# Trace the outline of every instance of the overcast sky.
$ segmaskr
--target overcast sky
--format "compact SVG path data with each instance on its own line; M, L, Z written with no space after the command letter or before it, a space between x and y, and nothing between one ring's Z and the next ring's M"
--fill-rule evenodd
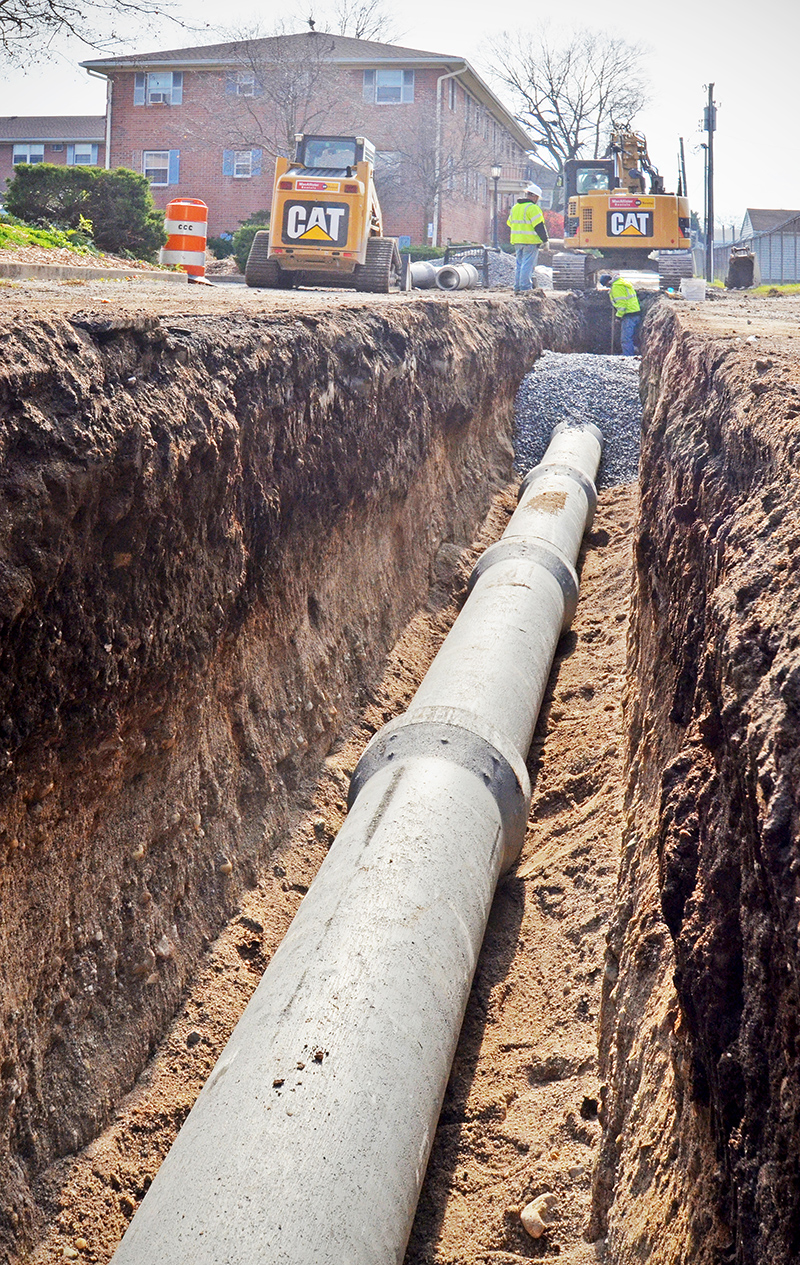
M800 47L800 3L796 0L726 0L725 5L704 0L670 5L650 0L600 5L595 0L573 0L548 9L558 14L569 13L569 29L554 18L550 32L585 27L600 28L646 47L645 67L649 78L651 102L634 124L647 135L651 160L666 178L669 190L676 187L678 138L684 136L691 206L702 214L703 157L698 128L706 98L706 85L712 81L719 112L715 146L717 220L739 226L746 206L800 209L800 164L798 160L797 52ZM499 31L539 31L548 8L502 0L493 5L471 0L435 5L429 0L386 0L386 7L396 16L397 44L465 57L488 79L488 44ZM5 71L0 88L0 115L105 112L105 85L88 77L76 64L94 54L80 45L62 49L56 61L24 71ZM149 21L122 51L131 52L209 43L229 37L234 26L260 23L268 31L279 18L287 18L291 29L303 29L308 3L270 7L247 0L197 0L173 11L185 13L196 29L187 31L170 23ZM325 0L313 0L318 29L325 29Z

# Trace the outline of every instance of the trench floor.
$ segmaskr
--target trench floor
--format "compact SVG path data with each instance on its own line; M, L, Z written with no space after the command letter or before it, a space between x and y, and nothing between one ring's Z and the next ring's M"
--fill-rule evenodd
M583 1242L592 1166L600 1129L596 1117L595 1030L603 963L604 929L614 889L620 825L621 697L630 574L630 542L637 491L632 484L603 493L583 563L581 604L572 630L562 641L529 761L536 796L521 862L498 891L408 1252L406 1265L471 1265L557 1257L574 1265L601 1259L598 1248ZM366 698L364 709L299 796L295 826L272 857L271 868L209 951L166 1038L107 1130L81 1154L52 1166L38 1182L37 1199L50 1228L25 1265L76 1259L104 1264L113 1252L282 936L343 820L349 775L371 733L405 708L458 612L474 557L501 533L517 501L513 489L499 495L471 550L465 552L448 588L435 588L390 655L383 678ZM540 1241L527 1237L517 1215L522 1206L541 1192L556 1195L555 1222Z

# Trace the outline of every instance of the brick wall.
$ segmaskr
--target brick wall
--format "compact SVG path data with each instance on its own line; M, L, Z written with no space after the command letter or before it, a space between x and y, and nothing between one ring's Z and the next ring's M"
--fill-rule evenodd
M176 196L198 197L209 205L209 236L234 230L255 211L270 207L276 138L284 140L287 128L280 112L268 98L238 97L227 92L225 70L186 70L183 76L182 104L134 105L134 72L117 72L113 80L111 163L141 171L144 151L176 151L180 154L178 183L152 187L155 204L162 208ZM315 100L307 106L305 131L366 135L380 152L406 156L395 174L377 179L388 236L409 235L414 243L427 242L427 228L434 216L434 155L436 140L436 85L440 70L416 68L413 103L377 104L363 100L363 70L328 70L318 83ZM489 170L496 151L506 180L524 181L524 154L502 127L486 117L458 84L451 93L447 80L443 85L442 162L451 162L452 174L440 181L440 239L490 241L492 208ZM222 167L225 150L261 150L261 173L248 176L227 175ZM303 131L303 117L294 126Z

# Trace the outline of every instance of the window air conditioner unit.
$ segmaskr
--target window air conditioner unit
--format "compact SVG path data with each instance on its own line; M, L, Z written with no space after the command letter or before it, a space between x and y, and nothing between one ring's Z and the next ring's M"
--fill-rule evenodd
M168 99L168 95L162 92L150 93L149 100L151 104L158 103L167 103Z

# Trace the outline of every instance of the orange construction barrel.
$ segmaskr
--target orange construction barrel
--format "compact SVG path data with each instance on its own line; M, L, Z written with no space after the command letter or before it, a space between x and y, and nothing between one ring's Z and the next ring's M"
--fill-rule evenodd
M165 213L165 228L169 239L160 252L160 261L163 265L179 267L191 277L204 277L208 211L206 204L197 199L183 198L170 201L167 205Z

